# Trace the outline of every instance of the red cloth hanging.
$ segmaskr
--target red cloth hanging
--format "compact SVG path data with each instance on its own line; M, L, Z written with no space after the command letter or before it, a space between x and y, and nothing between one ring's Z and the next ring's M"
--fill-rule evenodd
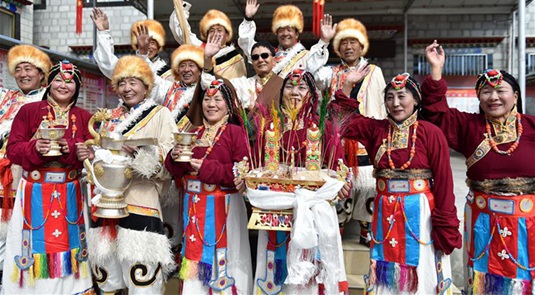
M77 0L76 13L76 34L80 35L82 32L82 26L83 8L83 4L82 0Z

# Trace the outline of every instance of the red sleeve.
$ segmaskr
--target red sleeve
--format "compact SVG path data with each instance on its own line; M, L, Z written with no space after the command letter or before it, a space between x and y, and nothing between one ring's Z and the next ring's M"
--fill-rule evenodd
M441 129L445 136L450 148L463 153L464 143L464 138L468 136L467 131L466 124L472 120L470 117L479 116L478 114L473 114L461 112L454 108L449 108L446 97L447 87L447 82L443 79L437 81L427 77L422 84L421 88L423 97L422 104L422 110L421 114L423 118L439 127Z
M462 244L462 237L459 231L459 221L457 217L457 210L455 206L455 201L453 179L451 170L449 150L446 139L440 130L436 127L428 123L424 125L426 130L426 137L427 156L430 167L433 173L433 191L435 207L431 214L432 229L431 236L434 242L435 248L440 250L446 254L450 254L454 248L461 248Z
M31 131L31 127L35 120L40 118L34 114L30 114L33 109L31 103L22 107L14 118L6 149L8 159L14 163L22 166L24 170L30 171L41 166L50 160L43 156L36 150L36 140L31 139L33 135Z
M204 159L198 175L199 180L206 183L213 184L217 184L230 187L234 186L233 179L234 181L234 175L232 169L235 162L241 161L244 157L248 156L248 145L246 141L246 135L244 129L238 126L229 124L229 137L225 145L220 147L227 149L229 157L225 159L225 151L218 152L215 148L210 155L217 153L217 155Z
M345 123L343 127L342 137L355 140L363 144L367 149L371 148L372 140L375 135L374 130L377 128L376 123L381 121L370 118L368 118L357 113L355 113L349 117L346 124ZM344 109L348 106L355 107L355 110L358 110L359 103L353 104L349 103L349 98L340 90L335 91L335 100L330 104L340 104Z
M168 152L168 153L166 157L164 165L169 172L174 178L175 179L181 179L184 175L186 172L193 171L190 164L186 162L177 162L173 160L171 155L172 149Z

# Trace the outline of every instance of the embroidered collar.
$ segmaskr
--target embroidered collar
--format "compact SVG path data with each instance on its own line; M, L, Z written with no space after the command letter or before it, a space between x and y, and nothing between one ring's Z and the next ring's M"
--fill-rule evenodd
M229 115L225 115L220 121L215 124L212 125L205 120L207 119L203 119L203 121L204 131L200 139L198 139L196 146L204 147L209 146L211 146L213 142L219 128L228 122Z
M397 123L390 117L387 118L391 126L393 126L395 131L398 130L405 130L409 128L417 121L418 112L416 111L410 116L401 123L402 124Z
M341 59L340 66L339 64L340 69L348 71L349 70L360 67L365 67L368 63L367 59L363 58L365 57L361 57L360 56L359 61L355 66L349 66L344 59Z
M271 70L275 73L278 74L290 64L294 57L302 51L306 49L305 48L301 43L296 43L293 47L285 50L282 47L278 46L275 58L277 63L275 67Z
M132 124L137 121L142 114L147 110L157 104L151 99L146 99L129 109L124 105L124 101L120 100L119 106L117 107L121 109L121 113L126 118L120 122L110 133L110 136L115 139L121 139L123 131L127 129Z
M257 75L255 75L255 81L263 87L270 79L273 75L274 74L272 70L271 72L264 77L262 78Z
M63 111L61 108L54 99L52 99L48 94L47 101L49 106L50 106L54 113L54 120L53 125L59 125L68 126L69 114L69 112L72 107L74 103L75 102L71 102ZM44 121L48 118L43 118L45 119Z
M516 106L512 109L512 110L508 117L507 117L505 122L501 122L497 119L490 117L487 116L488 121L489 121L493 128L496 135L507 135L504 137L511 137L516 139L517 133L516 123L517 119L516 116L518 112Z

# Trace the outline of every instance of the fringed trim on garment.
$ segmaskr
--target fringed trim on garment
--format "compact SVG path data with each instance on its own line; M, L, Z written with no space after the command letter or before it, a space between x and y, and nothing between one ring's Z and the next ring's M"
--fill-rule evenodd
M469 280L469 286L472 290L471 294L492 294L490 295L499 294L518 294L527 295L532 294L533 281L527 280L522 280L509 278L497 275L474 271L473 274L473 280Z
M396 169L375 169L372 175L376 178L397 179L410 179L408 180L417 179L433 179L433 175L431 169L408 169L404 170Z
M27 270L20 270L15 263L11 278L12 282L16 283L18 282L20 287L22 287L26 284L25 279L27 279L30 286L34 286L35 279L50 279L61 278L73 275L78 279L79 277L86 278L89 272L87 261L78 261L77 256L80 249L76 248L69 251L47 254L33 254L34 263Z
M92 250L89 252L89 259L92 264L102 265L116 253L117 247L116 237L117 235L114 224L112 228L105 226L94 228L89 228L87 232L87 236L88 248ZM110 231L116 232L114 234Z
M238 295L238 293L236 285L233 285L231 288L232 295ZM213 294L213 290L210 288L208 292L209 295L212 295ZM220 292L219 294L223 294L221 295L228 294L224 292Z
M286 279L287 275L288 277L288 272L286 263L287 262L280 259L276 259L275 261L274 280L275 284L278 285L282 285Z
M183 256L182 261L181 268L179 273L179 277L183 280L193 279L197 278L202 282L204 286L208 286L212 276L212 265L206 263L195 261L190 260L184 257Z
M484 192L488 194L511 194L509 193L518 194L535 194L535 178L521 177L517 178L510 178L492 179L488 179L480 181L466 179L466 183L473 191Z
M381 261L377 261L375 270L376 274L376 286L379 288L388 288L396 293L401 292L416 293L418 286L418 278L416 266L410 266L397 263Z

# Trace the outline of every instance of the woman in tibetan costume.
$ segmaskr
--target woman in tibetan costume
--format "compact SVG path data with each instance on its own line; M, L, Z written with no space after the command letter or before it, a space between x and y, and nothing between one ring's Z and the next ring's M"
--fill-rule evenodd
M354 114L345 131L344 136L362 143L373 161L377 186L377 195L374 202L371 236L371 259L370 274L367 280L367 290L380 294L416 293L420 294L451 293L451 269L448 255L456 248L461 248L461 236L458 230L459 223L454 203L453 182L449 159L449 149L445 138L437 127L418 118L418 107L421 101L421 91L417 83L408 73L396 76L385 88L385 105L389 114L387 119L377 120ZM361 69L351 72L342 88L335 93L335 104L344 109L358 109L358 102L348 98L352 85L361 78L365 71Z
M296 235L295 228L299 226L294 221L292 231L259 230L257 261L255 276L255 294L277 294L281 292L285 294L336 294L347 291L347 282L344 265L336 210L330 201L337 196L335 191L333 195L315 194L314 204L297 203L307 207L306 211L317 212L316 208L323 208L319 214L314 213L310 226L306 225L307 229L314 230L313 236L318 237L317 245L305 249L298 247L298 243L292 244ZM345 163L340 137L331 122L321 120L316 111L319 100L319 94L312 74L301 69L295 69L287 75L283 82L280 92L280 107L273 106L270 116L263 114L264 118L256 119L255 123L265 120L265 128L256 139L252 157L254 167L263 167L264 171L279 171L279 164L298 167L303 170L319 172L322 168L337 169L340 160ZM339 193L340 197L347 198L350 188L348 184ZM278 197L274 194L264 197L270 202L276 203ZM243 180L237 177L236 182L239 187L243 187ZM258 198L250 194L249 198Z
M447 85L442 75L445 59L444 51L436 41L426 48L426 54L431 67L431 74L422 85L422 90L426 97L423 102L423 115L443 131L451 148L463 154L466 158L468 184L470 188L465 209L465 247L468 253L468 284L466 289L469 294L533 294L535 290L535 207L535 117L521 114L521 97L520 88L514 77L504 71L488 70L479 76L475 87L480 104L480 114L475 114L462 112L448 106L446 98Z
M184 282L182 294L252 294L252 275L250 251L248 238L246 209L243 198L234 187L233 165L249 155L246 135L235 113L235 107L233 103L236 99L230 87L216 79L199 97L194 97L194 102L188 114L201 110L202 114L192 114L203 118L201 125L197 130L198 139L194 149L191 162L175 162L180 156L183 150L182 146L176 145L166 158L165 165L177 181L183 181L185 191L183 208L184 234L182 253L182 263L179 275ZM198 120L192 119L193 124Z
M81 74L76 66L67 61L63 61L56 64L51 70L48 77L48 87L42 101L26 104L19 111L14 120L7 147L7 157L14 163L22 166L24 172L18 188L13 215L8 230L2 292L6 294L41 294L45 292L51 294L93 294L93 289L88 264L88 256L81 189L78 178L82 163L77 156L77 145L91 138L87 128L90 115L87 111L76 106L82 79ZM58 141L60 148L56 150L49 139L43 139L47 128L61 127L65 132L64 136ZM59 154L59 156L49 156L49 152Z
M163 165L163 159L174 143L173 134L177 129L169 109L159 105L151 99L147 98L154 85L154 75L149 66L142 58L134 56L125 56L118 59L111 82L121 99L119 106L110 110L111 120L105 123L101 132L106 132L108 136L117 139L129 139L154 138L158 144L139 147L128 145L122 145L122 151L130 156L133 173L132 182L124 194L129 216L118 219L99 218L92 216L91 227L88 232L88 242L91 250L90 259L92 270L100 289L105 292L117 292L127 287L129 294L163 294L166 277L175 267L169 242L164 232L159 196L165 194L169 188L171 177ZM93 202L98 203L98 196L95 196ZM99 156L100 149L96 151L96 157Z

